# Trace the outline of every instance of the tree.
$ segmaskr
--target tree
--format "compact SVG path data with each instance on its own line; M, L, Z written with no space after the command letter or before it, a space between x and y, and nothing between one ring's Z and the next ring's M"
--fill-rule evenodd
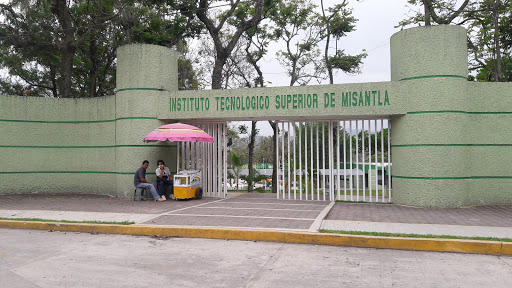
M254 152L255 144L255 140L258 133L258 129L256 129L256 121L251 121L251 130L249 131L247 125L241 125L238 127L239 131L239 134L246 134L249 136L247 142L248 142L246 147L248 147L247 151L248 159L248 168L249 172L247 176L244 180L246 180L248 184L248 191L250 194L253 190L253 185L252 185L254 177L256 176L255 171L253 167Z
M193 67L192 62L190 59L189 50L187 44L184 42L180 42L177 46L178 53L180 51L180 56L178 59L178 90L195 90L199 89L199 85L198 78L196 72Z
M306 66L311 63L318 63L318 61L313 61L312 58L317 58L320 53L317 47L319 41L318 37L321 32L317 30L310 30L308 34L301 41L295 42L293 40L302 35L298 35L303 31L305 31L314 26L318 27L314 19L311 14L316 6L309 1L305 2L301 0L279 0L276 9L270 11L269 18L273 24L270 28L271 32L270 38L276 40L280 39L285 41L286 47L286 51L279 51L277 55L282 66L286 68L290 77L290 87L298 82L305 85L313 78L319 77L323 69L323 65L316 65L314 73L310 74L305 72ZM276 121L269 120L268 122L274 132L272 137L273 141L272 149L275 150L276 145L279 134L279 128ZM272 159L273 164L272 183L278 183L277 174L277 170L279 166L278 160L273 152ZM277 185L272 185L272 189L273 193L277 193Z
M479 72L476 78L479 81L493 81L497 82L510 81L510 63L512 43L512 31L510 27L512 14L512 1L489 0L479 2L474 5L471 10L465 13L466 23L468 23L468 44L471 55L470 70L475 70Z
M272 158L273 169L272 176L272 191L273 193L277 193L277 185L274 184L279 182L277 175L277 169L279 169L279 165L278 160L276 156L275 150L277 145L277 140L279 136L279 128L277 124L277 121L273 121L269 120L268 122L269 124L272 128L274 133L273 132L272 141L272 148L274 151Z
M200 0L196 11L196 15L206 28L214 43L215 51L215 61L212 74L212 89L222 89L222 70L228 58L244 32L258 24L261 20L263 8L265 4L265 0L258 0L247 2L242 2L239 0L229 2L229 9L217 17L211 18L208 14L211 2L207 0ZM225 26L229 25L228 19L237 24L233 33L224 33Z
M261 136L257 138L257 140L255 146L254 158L257 163L271 164L273 159L275 155L275 146L273 146L273 143L272 136Z
M322 0L321 5L323 26L325 26L325 38L324 59L329 78L329 83L334 85L334 80L333 69L339 69L346 73L360 73L359 67L362 65L362 59L366 57L367 53L363 53L353 56L345 54L344 50L338 50L337 45L340 38L346 36L346 34L355 30L355 22L357 21L352 15L352 10L347 7L349 1L345 0L340 4L338 4L333 7L325 9L324 6L324 1ZM329 52L330 46L331 35L336 38L336 52L334 56L330 56ZM326 14L327 11L330 14Z
M231 156L232 167L233 173L235 177L236 181L236 189L238 192L239 188L239 184L240 174L243 164L241 157L235 153L232 153Z
M4 18L0 28L0 45L2 52L0 59L0 65L8 70L9 75L2 79L2 92L17 95L45 92L46 96L55 97L62 94L69 97L71 72L69 68L72 63L72 56L76 48L74 33L68 8L65 1L40 0L32 5L26 1L13 1L7 4L0 4L0 13Z
M282 0L278 2L278 8L270 17L274 25L273 32L275 39L282 39L285 43L285 50L281 50L277 52L278 59L281 65L287 70L290 77L290 86L294 86L295 84L306 85L313 79L320 79L324 78L325 66L322 61L317 61L321 54L317 44L323 39L324 32L320 20L320 15L315 12L316 6L308 0Z
M267 178L266 175L259 174L259 172L255 169L253 168L249 170L254 170L249 172L250 175L243 175L239 177L244 180L248 183L248 193L252 193L254 190L254 183L259 182L266 179ZM260 190L262 189L258 189L256 190Z
M194 7L188 0L147 0L137 3L133 0L79 0L75 1L53 0L39 0L31 2L24 0L14 0L6 4L0 4L0 14L3 18L0 23L0 67L5 69L9 74L0 81L0 91L7 94L55 97L94 97L115 94L115 60L117 47L127 43L147 43L171 47L199 33L201 27L191 11Z
M512 45L510 44L511 34L510 22L512 6L512 2L508 0L490 0L472 1L466 0L459 4L457 0L408 0L409 3L415 5L423 5L424 9L423 13L418 11L416 14L400 22L400 26L404 27L410 24L419 24L423 23L427 26L434 24L451 24L464 25L468 30L468 47L470 54L470 71L479 71L476 77L469 75L468 80L486 81L507 81L511 78L506 75L510 69L508 62L511 56L510 53Z
M252 79L248 79L248 83L253 83L252 87L265 87L265 82L261 68L260 63L261 59L265 56L268 51L268 46L270 42L274 39L271 34L267 33L268 25L256 25L256 26L248 30L243 34L246 39L246 45L245 49L247 62L252 66L255 71L257 76ZM267 15L268 11L266 11L265 15Z
M388 162L387 161L389 152L388 151L388 128L370 134L367 130L359 132L357 136L358 138L358 142L359 146L357 148L360 154L365 156L370 153L374 153L375 149L375 140L377 143L377 149L376 147L378 153L377 158L380 161L382 161L382 151L384 155L384 161ZM369 159L369 163L370 162L374 161L376 155L372 155L372 159ZM364 136L365 148L363 152L362 142ZM380 143L384 143L383 147ZM353 142L354 145L355 138Z
M253 179L256 174L254 174L253 164L254 154L254 147L256 135L258 134L258 129L256 129L256 127L257 121L251 121L251 131L249 136L248 153L249 153L248 158L249 175L248 176L248 191L249 193L253 192Z
M418 11L416 14L400 22L400 26L404 27L410 24L424 23L426 27L427 26L431 26L431 21L437 24L450 24L458 17L464 12L469 3L469 0L466 0L457 7L458 1L456 0L408 0L408 3L414 5L423 5L424 9L423 13Z

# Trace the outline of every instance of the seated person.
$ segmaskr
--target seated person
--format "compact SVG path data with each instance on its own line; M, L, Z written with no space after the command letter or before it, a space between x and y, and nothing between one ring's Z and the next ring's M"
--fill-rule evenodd
M144 160L141 167L137 170L134 176L134 183L135 187L140 188L149 188L151 193L156 201L160 202L165 201L165 198L162 198L158 193L156 189L153 184L147 182L145 178L146 173L146 169L147 169L149 165L149 161L148 160Z
M162 160L158 160L158 166L156 170L157 179L157 183L159 190L160 195L165 198L166 197L167 197L171 200L171 195L173 195L173 181L171 177L169 168L165 166L165 162ZM168 191L167 187L170 187L170 194Z

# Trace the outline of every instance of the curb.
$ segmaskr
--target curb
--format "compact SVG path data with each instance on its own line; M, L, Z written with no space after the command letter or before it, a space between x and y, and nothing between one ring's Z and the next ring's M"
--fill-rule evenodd
M348 235L325 233L268 230L252 229L242 229L195 227L158 226L140 225L117 225L95 224L69 223L2 220L1 220L0 221L0 228L48 230L113 234L136 235L158 235L176 237L220 239L257 241L278 242L304 244L310 244L372 248L426 251L469 253L495 255L512 255L512 242L465 240L451 239L409 238L356 235Z

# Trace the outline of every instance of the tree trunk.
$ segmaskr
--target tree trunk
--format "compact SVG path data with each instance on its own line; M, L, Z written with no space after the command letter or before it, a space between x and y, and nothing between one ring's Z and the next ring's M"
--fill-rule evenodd
M500 0L496 0L492 2L493 10L493 19L494 31L494 35L495 63L495 73L494 71L495 77L495 82L501 82L503 78L501 60L502 62L501 56L499 28L499 10L500 4L501 6Z
M71 16L68 9L66 0L54 0L52 12L56 16L63 31L64 36L60 45L61 57L61 65L60 72L61 76L59 93L61 97L73 97L72 88L72 79L73 61L75 54L76 46L73 26Z
M276 151L274 150L274 152L272 156L273 169L272 174L272 191L273 193L277 193L277 187L278 183L277 174L277 169L279 169L278 164L278 160L276 157ZM273 137L273 145L274 149L275 149L277 149L276 144L277 146L278 132L278 127L276 123L276 121L272 121L268 120L269 123L273 129L274 132Z
M56 70L57 70L55 66L51 65L50 66L50 75L52 84L52 88L51 89L53 98L57 98L58 96L58 92L56 76Z
M96 76L97 70L97 50L96 41L92 40L90 43L89 51L91 62L91 66L89 70L89 89L88 96L92 98L92 97L96 97L96 90L97 82L96 83L97 78Z
M248 167L249 171L248 180L248 192L251 193L253 192L253 176L254 178L253 171L253 166L254 150L255 138L257 134L257 132L256 125L257 121L251 121L251 130L249 142L248 147L249 151L248 156Z
M219 56L218 55L215 61L215 65L212 74L212 89L222 89L222 82L223 78L222 75L223 67L227 59L227 57L223 59Z
M424 14L425 26L431 26L431 21L430 23L431 15L430 8L431 2L430 4L429 0L423 0L424 6Z
M325 28L327 32L325 48L324 56L325 60L324 59L326 66L328 72L330 84L333 84L333 69L329 59L329 55L330 35L331 35L330 30L330 23L325 14L325 8L324 10L323 0L321 2L322 15L326 22L326 28Z

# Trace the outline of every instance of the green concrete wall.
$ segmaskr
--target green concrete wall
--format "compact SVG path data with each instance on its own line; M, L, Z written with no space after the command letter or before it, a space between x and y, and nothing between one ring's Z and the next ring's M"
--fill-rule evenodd
M10 96L0 96L0 156L0 193L83 193L114 194L115 133L115 100L113 96L90 99L56 99Z
M175 52L167 48L151 45L130 45L118 49L117 95L90 99L59 99L11 96L0 96L0 173L1 193L61 193L76 194L80 193L113 195L123 197L133 196L133 175L145 159L149 160L148 180L155 182L154 170L158 159L164 159L172 171L176 171L175 144L166 143L146 144L141 141L146 135L157 127L170 122L157 119L157 106L161 97L167 97L170 90L177 90L177 72Z

